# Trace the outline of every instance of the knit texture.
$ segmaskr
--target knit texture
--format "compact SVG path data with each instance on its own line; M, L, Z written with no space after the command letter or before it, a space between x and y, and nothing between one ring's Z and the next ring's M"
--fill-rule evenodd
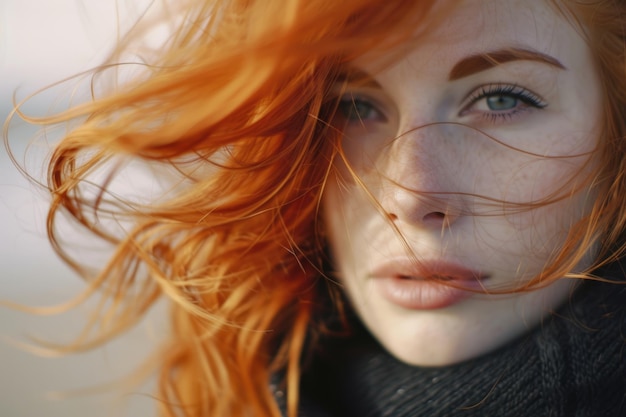
M301 386L301 417L490 417L618 417L626 415L626 289L622 285L586 282L564 307L541 323L535 330L498 350L475 359L451 366L431 368L409 366L393 358L364 330L348 340L330 342L324 346L326 354L320 353L306 371ZM623 274L618 264L602 275L623 281Z

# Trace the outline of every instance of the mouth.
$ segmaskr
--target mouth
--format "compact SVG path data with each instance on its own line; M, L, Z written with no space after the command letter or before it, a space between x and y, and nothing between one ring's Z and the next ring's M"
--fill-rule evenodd
M489 275L454 263L442 261L416 261L406 258L396 259L384 263L372 270L370 276L374 278L394 278L406 280L437 281L445 281L449 282L456 281L462 282L471 281L483 281L489 278Z
M385 262L371 271L371 281L383 298L395 305L406 309L417 310L430 310L444 308L458 303L470 297L484 288L483 282L489 278L487 274L454 263L441 261L424 261L416 262L406 257Z
M429 276L428 277L428 278L419 277L406 275L398 275L397 278L407 280L424 280L429 279L437 281L454 281L456 278L452 276L446 275L437 274L433 274Z

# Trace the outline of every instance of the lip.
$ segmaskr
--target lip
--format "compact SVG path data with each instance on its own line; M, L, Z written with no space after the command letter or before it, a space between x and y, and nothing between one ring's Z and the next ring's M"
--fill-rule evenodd
M370 276L373 284L381 295L388 301L403 308L415 310L428 310L444 308L458 303L474 295L474 291L483 288L482 282L490 277L482 272L470 269L458 264L441 260L415 261L408 258L397 258L379 265L371 271ZM447 285L441 282L441 278L451 282L455 285Z

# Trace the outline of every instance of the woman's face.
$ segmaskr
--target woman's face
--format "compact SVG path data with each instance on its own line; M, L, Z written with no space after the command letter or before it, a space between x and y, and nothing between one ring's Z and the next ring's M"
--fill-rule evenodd
M345 163L338 159L324 196L324 213L338 277L361 320L388 351L401 360L414 365L434 366L455 363L487 352L522 334L565 301L573 287L573 280L564 279L533 292L499 295L471 292L437 283L435 277L451 280L454 286L488 290L515 287L535 277L560 249L570 228L591 208L596 191L585 183L595 165L591 155L597 143L602 102L599 82L588 47L578 33L547 0L467 0L454 7L449 15L411 45L406 55L385 66L387 56L364 57L354 64L354 71L370 76L367 82L348 81L337 123L342 126ZM579 267L588 266L593 253Z

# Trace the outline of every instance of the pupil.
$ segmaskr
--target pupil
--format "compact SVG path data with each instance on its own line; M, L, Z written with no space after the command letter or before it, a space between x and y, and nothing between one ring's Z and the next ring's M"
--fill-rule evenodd
M370 114L371 108L368 103L361 100L355 100L352 104L350 114L350 119L353 120L367 119Z
M492 96L487 98L487 105L490 110L509 110L515 108L517 105L517 98L509 96L500 95L498 96Z

